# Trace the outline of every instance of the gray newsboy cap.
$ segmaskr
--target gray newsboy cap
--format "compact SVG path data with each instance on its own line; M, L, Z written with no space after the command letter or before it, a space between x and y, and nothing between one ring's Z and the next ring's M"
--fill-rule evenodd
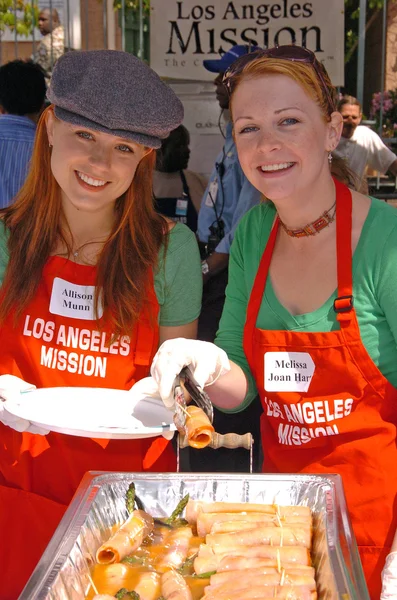
M161 141L183 121L183 105L169 86L162 82L158 75L141 60L126 52L109 50L66 52L55 65L47 97L55 106L55 113L58 118L69 123L111 134L154 148L160 148Z

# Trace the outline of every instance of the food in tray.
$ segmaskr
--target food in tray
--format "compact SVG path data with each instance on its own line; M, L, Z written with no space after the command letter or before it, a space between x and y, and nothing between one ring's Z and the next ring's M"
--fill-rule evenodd
M245 600L257 599L313 600L317 598L315 574L310 557L312 530L312 516L309 508L302 506L283 506L247 503L205 502L183 499L169 518L154 518L145 512L132 484L127 493L126 504L131 515L127 520L97 552L97 562L92 573L92 584L87 599L104 600L119 598L126 600ZM180 516L186 507L186 519Z

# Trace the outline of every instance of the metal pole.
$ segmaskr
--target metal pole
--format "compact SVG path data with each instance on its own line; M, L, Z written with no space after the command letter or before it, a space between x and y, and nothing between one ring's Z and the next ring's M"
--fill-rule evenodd
M107 32L107 4L106 0L103 0L103 22L104 42L104 49L107 49L108 47Z
M380 103L379 126L379 135L382 136L383 128L384 99L385 81L385 68L386 46L386 32L387 10L387 0L384 0L382 12L382 50L381 65L380 88ZM380 173L378 170L376 178L376 189L379 190L380 188Z
M85 0L85 47L87 51L89 48L89 15L88 4L88 0Z
M35 0L32 0L32 55L34 58L35 54L35 46L36 48L35 39L35 29L36 25L35 12Z
M357 73L357 98L361 104L363 104L364 90L364 70L365 48L365 36L366 14L366 8L367 0L360 0L359 11L358 40L358 50Z
M383 124L384 102L385 78L386 47L386 39L387 17L387 0L384 0L383 8L382 13L382 42L381 77L380 89L381 91L380 116L379 121L379 135L382 136Z
M67 24L67 47L69 51L71 48L71 43L70 24L70 0L67 0L66 3Z
M51 54L50 67L51 75L52 73L54 64L53 43L53 13L52 0L50 0L50 9L49 7L50 15L50 45L50 50Z
M125 51L125 0L122 0L121 5L121 42L122 50Z
M14 35L14 45L15 59L18 59L18 49L17 30L17 2L18 1L14 0L14 16L15 20Z
M143 0L139 0L139 52L138 56L142 61L144 57L144 46L143 15Z

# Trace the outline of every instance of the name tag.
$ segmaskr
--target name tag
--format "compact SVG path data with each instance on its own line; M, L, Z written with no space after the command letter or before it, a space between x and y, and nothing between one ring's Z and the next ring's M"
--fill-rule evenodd
M218 187L218 183L217 178L210 183L205 202L206 207L214 207L215 203L216 203Z
M175 215L184 217L187 215L188 205L188 200L185 198L178 198L176 204Z
M269 352L264 355L264 389L269 392L307 392L309 388L315 370L315 366L311 357L308 353L294 352Z
M59 278L55 278L53 284L49 309L50 313L70 318L88 320L92 321L96 319L94 312L94 304L95 286L90 286L78 285ZM102 317L103 313L103 308L100 301L98 304L98 318Z

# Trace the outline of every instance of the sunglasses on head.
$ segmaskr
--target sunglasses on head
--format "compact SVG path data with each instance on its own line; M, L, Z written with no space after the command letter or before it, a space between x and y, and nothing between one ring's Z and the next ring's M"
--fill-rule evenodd
M223 78L223 83L227 89L230 96L233 88L233 78L241 72L247 64L258 58L264 57L285 60L292 62L299 62L312 65L316 73L322 88L326 95L329 107L332 113L336 110L335 104L332 98L323 76L320 65L314 53L310 50L300 46L288 45L284 45L272 48L257 50L246 54L237 59L226 71Z

